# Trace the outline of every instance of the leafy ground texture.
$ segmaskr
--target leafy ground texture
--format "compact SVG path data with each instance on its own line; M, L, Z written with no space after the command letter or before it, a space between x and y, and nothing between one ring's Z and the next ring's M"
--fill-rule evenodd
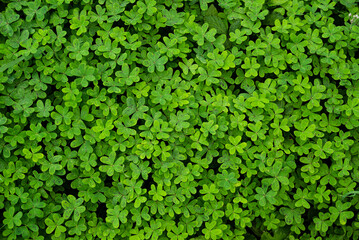
M359 9L357 0L67 0L0 0L0 239L62 239L197 240L209 239L230 240L354 240L359 238L359 60Z

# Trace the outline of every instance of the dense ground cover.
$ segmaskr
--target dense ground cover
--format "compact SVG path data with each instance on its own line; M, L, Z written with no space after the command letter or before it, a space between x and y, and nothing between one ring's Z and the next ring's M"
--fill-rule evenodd
M13 239L242 239L280 240L289 239L359 239L358 195L359 169L359 52L358 4L356 0L254 0L157 0L46 0L24 1L1 0L0 8L0 239Z

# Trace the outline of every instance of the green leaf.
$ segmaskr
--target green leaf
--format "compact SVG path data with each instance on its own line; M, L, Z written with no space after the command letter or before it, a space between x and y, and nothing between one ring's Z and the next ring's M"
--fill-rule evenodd
M126 223L127 221L127 217L128 213L129 213L127 209L121 209L119 205L117 205L113 207L115 208L111 208L107 210L108 216L107 218L106 216L106 222L112 223L112 224L114 228L118 228L120 225L120 220L122 223Z
M13 9L9 8L6 8L6 10L4 12L0 13L0 31L2 35L11 37L14 33L14 29L12 28L11 24L17 21L20 17L20 15L16 13ZM1 71L1 67L0 69Z
M302 207L302 206L308 209L310 208L310 205L307 200L308 200L308 189L300 190L302 189L298 188L295 195L294 194L294 199L296 199L295 206L298 207Z
M336 207L330 207L329 210L330 214L331 212L330 219L333 223L339 216L339 221L341 225L345 225L348 219L350 219L354 217L354 213L351 211L346 211L350 208L351 204L349 202L343 203L341 201L337 201L336 203Z
M108 155L110 156L105 156L100 158L100 161L106 164L107 165L102 165L98 168L101 172L105 172L108 176L113 176L115 172L120 173L122 173L124 168L123 162L124 164L125 160L123 156L117 157L115 152L112 152Z
M165 70L164 64L165 66L166 62L167 64L168 58L167 56L160 56L162 55L158 52L152 53L153 52L148 52L147 54L147 58L143 61L143 65L147 67L148 67L148 72L153 73L157 68L157 71L162 72Z
M269 0L268 3L269 6L276 6L285 4L288 0Z
M15 208L12 206L4 212L4 216L5 218L3 221L3 222L9 229L13 229L16 226L21 226L22 222L21 219L23 215L24 214L20 211L15 213Z
M204 21L209 24L209 28L213 28L216 29L217 33L220 34L226 34L228 30L228 24L226 19L224 18L219 17L218 13L214 5L212 4L205 13L204 16Z
M201 46L204 44L205 40L208 40L209 42L213 42L216 40L214 36L216 35L217 31L215 28L213 28L208 31L207 30L209 29L209 25L208 23L204 23L201 27L197 25L196 26L195 31L196 29L196 33L193 37L193 40L197 41L198 45Z
M237 137L229 136L229 138L230 144L226 144L225 147L228 149L230 154L232 155L236 154L236 152L240 154L244 152L244 150L243 150L247 145L247 143L245 142L241 142L242 138L241 136L235 136Z
M220 239L220 238L222 235L222 230L217 228L216 227L217 224L216 221L211 221L213 222L206 222L205 224L206 228L201 231L205 234L205 238L208 239Z
M165 192L162 188L162 184L158 184L156 189L156 186L152 184L151 186L151 190L149 192L150 195L153 195L153 200L156 201L163 201L164 197L167 195L166 190Z
M47 225L46 232L48 234L54 233L55 238L56 237L60 237L62 233L66 232L66 227L65 227L61 225L64 221L64 217L60 217L60 215L56 213L55 213L51 215L51 218L49 218L49 217L45 219L45 224Z

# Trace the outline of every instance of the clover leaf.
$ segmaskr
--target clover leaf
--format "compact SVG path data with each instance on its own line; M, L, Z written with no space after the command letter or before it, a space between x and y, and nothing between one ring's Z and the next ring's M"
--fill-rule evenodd
M166 56L160 56L162 55L158 52L152 53L154 52L149 52L147 53L147 57L143 62L144 66L148 67L148 72L153 73L157 68L157 71L162 72L164 71L164 66L167 62L168 61L168 57Z
M24 214L20 211L15 213L15 208L12 206L4 212L4 216L5 218L3 221L3 223L7 225L9 229L13 229L16 226L21 226L22 222L21 219L23 215Z
M59 215L60 214L54 213L49 219L49 217L45 219L45 224L47 225L46 232L48 234L54 233L55 238L56 237L60 237L62 233L63 233L66 231L66 227L62 226L62 225L64 222L64 218Z

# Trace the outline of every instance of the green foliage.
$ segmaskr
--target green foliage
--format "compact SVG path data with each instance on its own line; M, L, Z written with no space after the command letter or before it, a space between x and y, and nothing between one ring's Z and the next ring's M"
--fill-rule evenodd
M358 195L359 169L359 9L357 0L247 0L241 1L225 0L0 0L0 239L85 239L176 240L194 239L241 239L282 240L359 239Z

